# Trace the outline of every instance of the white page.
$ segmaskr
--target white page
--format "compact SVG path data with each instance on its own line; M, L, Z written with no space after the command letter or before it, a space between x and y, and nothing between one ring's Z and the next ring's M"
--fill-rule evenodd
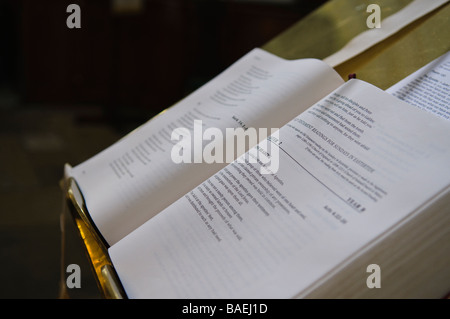
M254 49L221 74L165 112L150 121L111 147L85 162L73 168L70 174L75 178L85 198L88 210L95 224L110 246L224 166L223 164L177 164L172 161L171 151L176 141L171 140L172 130L178 127L192 128L194 120L202 120L204 128L213 127L221 129L245 126L257 128L279 128L308 107L343 83L339 75L322 61L311 59L287 61L260 49Z
M450 120L450 52L447 53L424 66L389 88L385 91L412 105L419 107L445 119Z
M109 249L110 256L129 298L293 298L398 222L407 217L418 207L449 185L450 127L446 121L412 107L392 96L362 81L351 80L334 92L280 129L279 169L274 175L258 175L260 165L248 162L229 165ZM269 154L276 154L275 144L270 142Z
M401 10L385 19L382 19L380 28L375 28L366 30L355 37L341 49L323 60L331 66L335 67L347 61L393 35L420 18L442 6L444 4L448 2L448 0L414 0Z

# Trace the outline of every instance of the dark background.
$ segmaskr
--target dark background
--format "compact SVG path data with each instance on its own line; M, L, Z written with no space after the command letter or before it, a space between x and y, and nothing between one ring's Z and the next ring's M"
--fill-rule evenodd
M89 158L156 114L175 103L223 70L240 57L255 47L260 47L326 1L325 0L245 1L187 0L143 0L141 8L132 12L114 9L113 0L0 0L0 252L0 298L59 298L61 235L59 224L62 194L60 184L65 162L75 165ZM72 3L81 6L81 29L70 29L66 27L67 6ZM82 297L96 297L89 289L96 289L84 280L90 275L90 270L82 265ZM123 3L135 0L118 0Z
M89 104L101 107L102 115L118 126L125 121L146 119L172 104L217 74L254 47L261 46L294 23L324 1L289 0L255 1L177 0L141 0L142 6L139 11L128 12L114 9L114 0L1 0L1 37L1 83L9 85L20 98L22 103L45 104L60 108ZM77 3L81 9L81 29L70 29L66 27L66 19L70 14L65 11L70 3Z

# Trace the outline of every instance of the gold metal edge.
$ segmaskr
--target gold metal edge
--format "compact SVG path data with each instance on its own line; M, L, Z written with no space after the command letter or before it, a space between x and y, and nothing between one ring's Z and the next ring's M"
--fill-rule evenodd
M107 247L97 233L96 229L91 223L87 214L88 212L83 199L81 203L78 201L74 192L78 192L82 196L75 180L71 176L66 182L66 187L65 192L70 213L77 228L82 241L91 266L95 276L96 281L104 299L126 299L127 297L118 277L108 253Z

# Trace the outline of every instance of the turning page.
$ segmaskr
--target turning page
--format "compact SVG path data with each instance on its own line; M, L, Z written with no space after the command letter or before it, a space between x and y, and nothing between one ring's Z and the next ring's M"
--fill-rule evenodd
M447 53L431 62L405 78L386 90L389 93L410 104L430 112L445 119L450 120L450 52Z
M300 296L311 285L355 256L379 236L409 216L450 184L448 165L450 158L450 127L446 121L407 104L369 84L354 78L285 125L279 131L221 170L110 248L109 253L126 292L130 298L291 298Z
M327 94L343 83L342 78L330 67L320 60L308 59L291 61L285 60L260 49L254 49L214 79L163 113L150 121L109 148L83 163L73 168L69 174L75 178L83 194L90 216L110 246L203 181L231 161L217 161L213 164L202 164L202 133L209 127L225 133L226 128L273 128L277 129ZM194 145L192 154L187 161L177 163L173 158L173 150L178 141L172 137L175 129L181 129L186 133L200 133L200 142ZM234 159L248 149L248 147L233 157Z

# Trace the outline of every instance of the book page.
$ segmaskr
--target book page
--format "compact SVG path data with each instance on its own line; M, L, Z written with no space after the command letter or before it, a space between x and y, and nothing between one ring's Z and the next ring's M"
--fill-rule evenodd
M373 28L373 27L361 33L355 37L341 49L323 60L333 67L335 67L345 62L367 50L382 41L388 38L424 16L435 10L449 1L447 0L435 0L431 1L427 0L414 0L399 11L380 21L380 26ZM374 8L370 9L368 2L366 12L374 12Z
M450 120L450 51L444 55L436 59L405 78L386 90L389 93L410 104L430 112L445 119Z
M245 151L248 147L228 161L224 158L211 164L202 163L203 147L206 143L202 139L202 133L208 128L214 128L222 132L229 128L279 128L314 103L343 83L342 78L331 68L321 61L312 59L291 61L285 60L260 49L254 49L214 79L181 101L98 155L73 168L71 174L76 180L84 196L88 210L95 224L110 246L230 162ZM174 130L181 128L195 137L191 160L178 163L174 161L172 152L178 141L172 139Z
M312 284L356 255L379 236L407 217L450 183L448 165L450 158L450 126L446 121L411 106L367 83L355 79L348 82L294 119L267 140L262 142L231 164L221 170L109 249L113 263L129 298L290 298L298 296ZM271 170L273 174L263 174L264 169Z

